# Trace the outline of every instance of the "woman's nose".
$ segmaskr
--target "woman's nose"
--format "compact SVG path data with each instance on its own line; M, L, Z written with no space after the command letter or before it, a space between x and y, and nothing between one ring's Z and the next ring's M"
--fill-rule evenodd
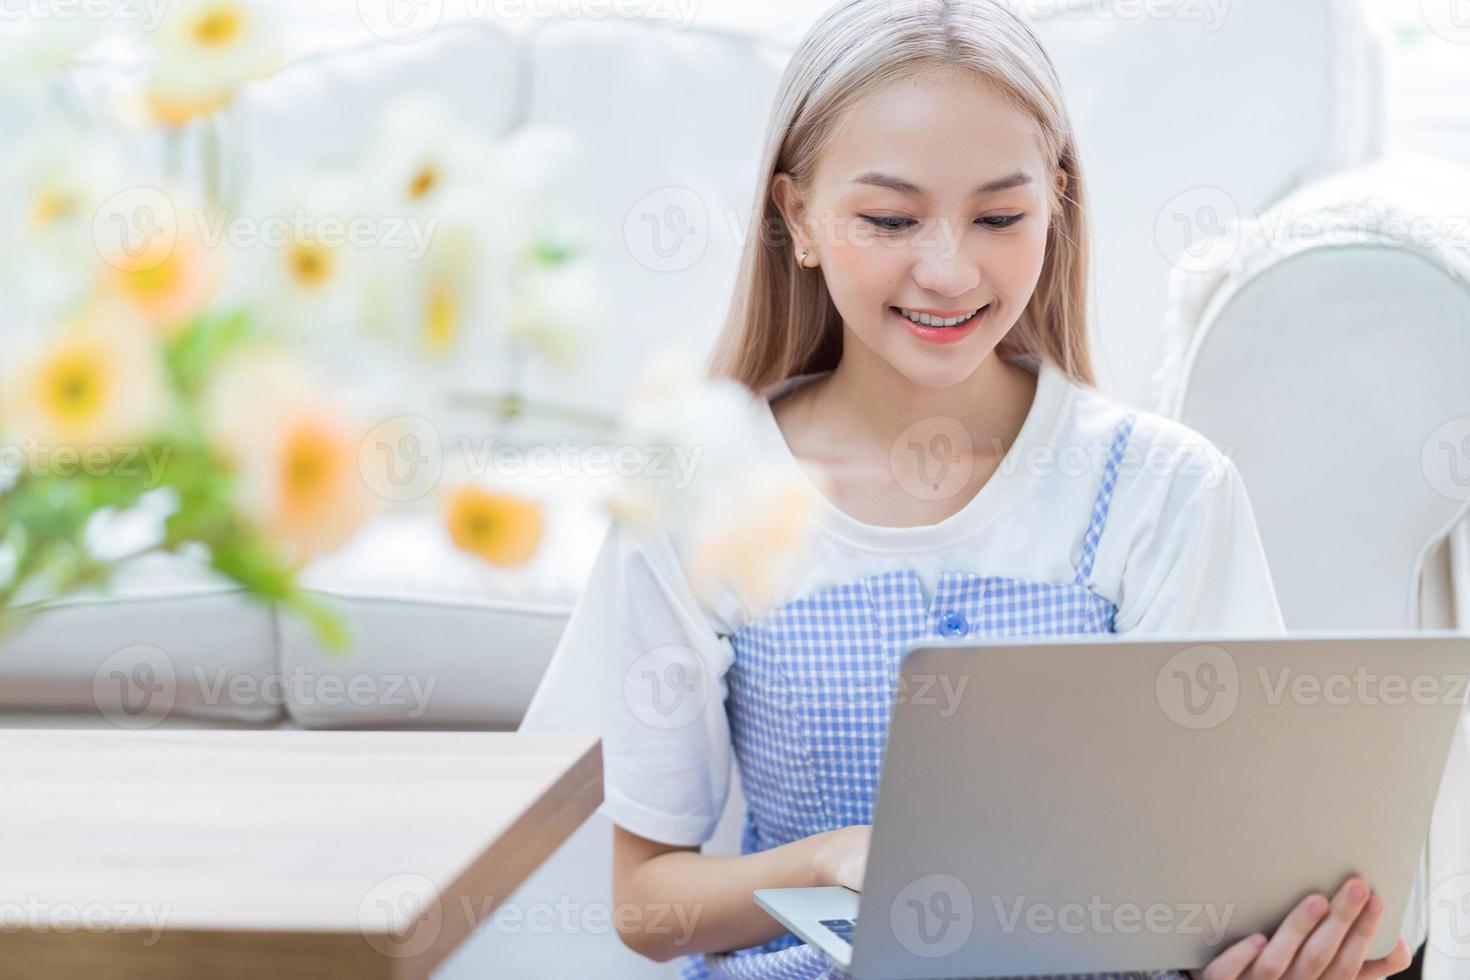
M979 269L972 260L957 255L952 257L929 256L921 257L914 267L913 280L919 288L935 295L953 299L974 293L981 280Z
M980 271L975 261L965 255L959 241L941 233L931 233L914 242L917 255L913 271L914 282L923 290L949 298L956 298L973 292L980 282Z

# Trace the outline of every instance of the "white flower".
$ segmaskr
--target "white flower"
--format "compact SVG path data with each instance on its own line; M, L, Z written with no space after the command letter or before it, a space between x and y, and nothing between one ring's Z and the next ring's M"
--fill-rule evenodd
M12 145L0 179L12 195L6 206L12 216L2 236L9 259L2 274L12 301L44 321L53 319L63 310L74 309L77 301L92 287L100 270L101 258L93 237L93 220L101 204L123 186L122 169L112 146L66 122L52 121L29 129Z
M719 589L728 588L754 617L765 612L800 573L815 522L817 496L808 478L782 461L763 460L750 463L734 474L702 501L689 532L686 547L691 589L699 600L709 605Z
M0 81L13 82L35 81L68 68L82 52L100 36L102 23L96 16L86 16L77 3L66 0L48 0L38 4L36 0L29 0L24 7L0 18Z
M460 121L442 100L421 94L399 96L384 107L378 118L367 177L377 199L389 215L430 212L444 216L449 201L458 206L483 207L491 178L492 144Z
M375 280L371 285L371 306L392 341L415 356L438 360L467 353L466 343L484 341L489 321L491 277L487 267L490 261L485 232L472 203L459 208L454 195L445 199L442 214L434 216L423 255L397 247L380 247L374 253Z
M143 34L157 56L148 85L147 102L155 120L178 125L197 115L209 113L228 103L243 83L272 73L281 62L281 49L275 19L266 5L256 0L169 0L157 28Z
M641 451L645 464L634 474L622 477L608 504L617 517L636 523L659 521L675 526L688 524L704 499L741 468L759 458L756 430L755 403L747 388L729 379L707 378L696 360L684 350L663 350L650 361L619 421L617 443Z
M271 230L253 242L248 256L249 282L244 284L267 326L308 341L336 337L358 325L366 298L365 284L370 271L367 251L373 247L373 215L362 201L359 188L341 177L321 176L299 179L287 187L263 196L246 212L259 216L262 229Z
M558 367L569 368L574 365L587 332L601 308L602 284L590 262L584 258L550 265L527 265L508 285L511 294L504 316L510 334L524 342Z

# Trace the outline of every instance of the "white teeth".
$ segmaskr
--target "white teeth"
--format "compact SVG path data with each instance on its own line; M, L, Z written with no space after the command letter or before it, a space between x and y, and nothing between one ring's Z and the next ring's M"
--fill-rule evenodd
M978 309L962 316L947 318L934 317L928 314L915 312L902 308L896 308L904 316L913 322L921 325L950 327L964 323L976 315L980 311Z

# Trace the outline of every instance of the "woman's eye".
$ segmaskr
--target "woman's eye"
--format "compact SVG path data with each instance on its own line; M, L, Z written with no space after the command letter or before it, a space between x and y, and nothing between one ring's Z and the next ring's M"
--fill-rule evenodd
M914 219L898 216L884 216L860 215L864 220L885 231L900 231L918 223ZM1013 215L998 215L986 216L976 219L976 223L990 228L999 229L1010 227L1023 219L1024 213Z
M898 231L917 223L912 219L895 216L880 216L860 215L864 220L885 231Z

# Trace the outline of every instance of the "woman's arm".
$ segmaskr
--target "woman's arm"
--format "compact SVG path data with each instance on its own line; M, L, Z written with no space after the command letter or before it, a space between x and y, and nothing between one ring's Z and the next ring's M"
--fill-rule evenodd
M818 834L762 851L734 857L705 855L695 847L670 845L644 838L614 824L613 894L615 927L624 944L645 957L662 962L681 955L726 951L763 944L789 931L755 903L751 895L757 888L810 887L833 884L828 867L828 843L849 836L850 828Z

